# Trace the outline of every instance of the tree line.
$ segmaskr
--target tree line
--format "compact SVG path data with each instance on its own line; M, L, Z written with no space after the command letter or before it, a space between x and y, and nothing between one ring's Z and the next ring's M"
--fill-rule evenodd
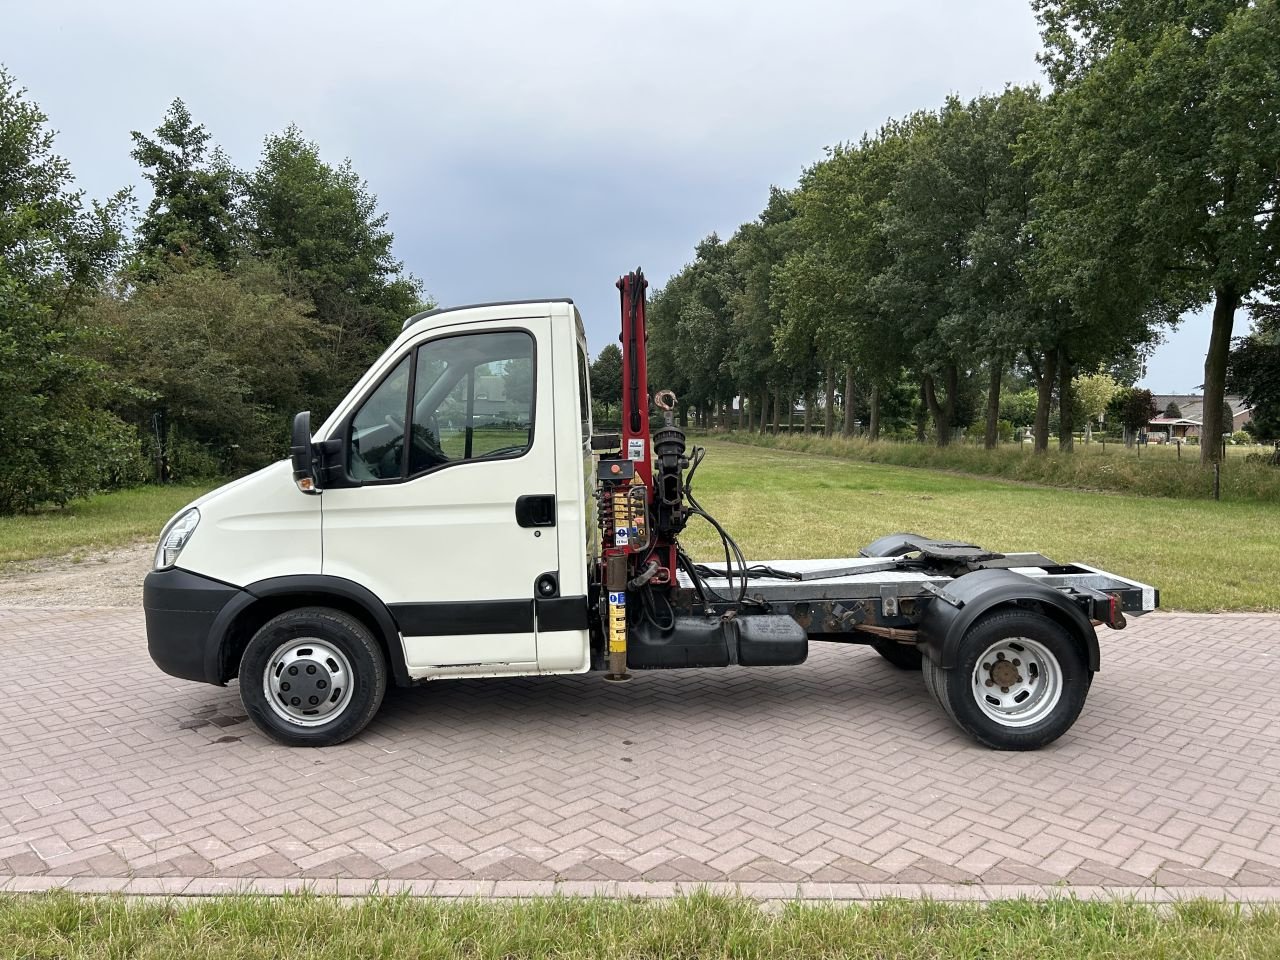
M153 198L141 209L128 189L97 203L75 188L70 164L56 153L48 119L9 72L0 67L0 397L0 514L57 504L94 490L155 478L224 475L257 468L285 454L291 413L308 406L322 417L399 331L403 319L425 305L422 285L394 258L386 213L348 160L334 166L294 125L266 137L254 168L237 169L181 100L175 99L153 133L132 132L133 154Z
M777 427L802 400L806 429L851 433L860 419L871 437L904 433L944 445L976 423L990 448L1014 425L1031 424L1036 452L1045 453L1054 427L1063 450L1107 408L1120 421L1140 427L1157 413L1149 393L1131 388L1152 345L1188 311L1212 305L1213 323L1204 365L1204 427L1231 422L1223 400L1228 386L1246 396L1263 437L1280 436L1280 327L1273 304L1280 285L1280 14L1275 0L1033 0L1050 88L1017 87L916 112L826 151L792 189L772 189L763 211L725 241L713 233L696 246L693 260L653 294L649 375L656 387L672 388L703 421ZM1240 310L1250 311L1255 329L1231 346ZM1217 442L1201 444L1204 463L1220 456Z

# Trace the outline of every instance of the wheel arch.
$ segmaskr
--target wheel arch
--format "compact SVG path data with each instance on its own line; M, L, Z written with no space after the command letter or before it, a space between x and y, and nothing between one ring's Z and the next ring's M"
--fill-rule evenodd
M274 617L289 610L309 606L328 607L352 615L369 629L382 650L392 676L398 686L409 686L412 682L406 666L399 628L391 612L377 596L361 585L345 578L321 575L293 575L266 579L248 585L221 611L210 630L210 641L206 648L205 674L224 684L237 675L240 660L249 641L259 628Z
M964 575L947 586L946 595L958 602L960 606L936 596L925 609L919 624L920 644L928 658L946 670L957 665L960 642L970 627L986 614L1003 609L1018 610L1034 609L1062 626L1079 645L1088 669L1092 674L1100 669L1100 654L1096 632L1088 618L1062 593L1033 579L1006 569L986 569Z

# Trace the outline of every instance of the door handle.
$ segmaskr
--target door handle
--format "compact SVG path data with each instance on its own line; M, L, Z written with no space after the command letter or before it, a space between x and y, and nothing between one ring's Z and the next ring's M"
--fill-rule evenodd
M515 514L518 525L522 527L554 527L556 522L556 508L554 495L523 495L517 498L515 505Z

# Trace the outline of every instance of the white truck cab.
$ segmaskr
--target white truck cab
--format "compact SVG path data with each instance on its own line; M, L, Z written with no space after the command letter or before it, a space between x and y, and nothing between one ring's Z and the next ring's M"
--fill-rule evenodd
M592 484L591 421L586 342L580 314L569 299L481 305L423 312L409 319L398 337L315 433L315 448L324 452L322 492L302 493L289 461L281 462L212 491L186 507L166 527L144 590L150 653L161 668L177 677L221 684L239 675L249 714L274 736L296 743L334 742L359 729L378 707L388 668L400 684L438 677L574 673L589 670L588 571L599 550ZM248 683L242 666L264 627L278 620L259 683ZM361 672L374 674L361 690Z

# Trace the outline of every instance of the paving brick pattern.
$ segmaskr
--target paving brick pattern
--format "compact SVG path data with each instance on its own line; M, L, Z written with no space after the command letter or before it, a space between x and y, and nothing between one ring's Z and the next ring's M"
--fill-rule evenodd
M973 744L944 718L917 676L896 671L866 648L819 645L802 667L648 673L623 686L597 677L441 682L391 693L380 715L357 741L325 750L289 750L267 741L245 721L236 689L186 683L162 675L147 658L140 614L125 610L0 608L0 658L7 683L0 699L0 889L6 878L81 878L80 883L226 881L229 886L254 880L432 882L437 893L484 884L725 883L791 885L981 884L990 889L1066 882L1080 887L1273 888L1280 884L1280 617L1155 615L1136 621L1122 634L1103 632L1103 664L1080 722L1064 739L1037 754L996 753Z

